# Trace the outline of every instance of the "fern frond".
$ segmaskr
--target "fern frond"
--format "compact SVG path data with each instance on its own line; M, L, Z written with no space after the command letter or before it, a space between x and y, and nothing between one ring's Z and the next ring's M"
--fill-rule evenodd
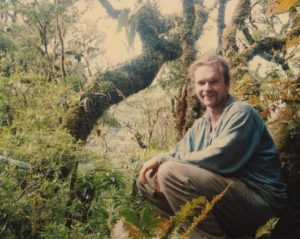
M176 228L181 224L186 221L191 214L194 210L194 209L199 208L200 205L204 205L208 202L206 198L202 196L201 196L197 198L194 198L190 201L184 204L176 214L167 221L162 229L159 234L161 239L167 239L175 229Z
M213 207L225 194L228 190L232 184L231 182L220 194L217 195L209 202L204 196L200 196L196 198L194 198L190 201L184 204L178 212L166 222L163 228L164 231L161 231L159 234L161 239L167 239L178 226L188 220L189 216L194 212L194 210L202 206L203 208L200 214L200 215L193 217L193 221L191 225L182 236L181 238L187 238L188 236L195 228L201 221L203 221L209 212Z
M126 221L124 221L124 224L128 231L130 236L129 238L132 239L138 239L142 238L142 231L134 225L130 223L129 223Z
M168 239L170 234L171 234L174 229L174 222L170 219L164 221L159 225L158 230L157 236L161 239Z
M263 237L267 237L271 235L271 233L275 227L277 223L279 220L280 219L275 217L270 219L266 222L267 223L258 228L256 232L255 239L257 239Z
M197 198L193 198L190 202L188 202L181 207L181 208L176 214L173 218L173 221L177 224L181 223L182 222L188 218L193 211L193 210L198 208L200 205L204 205L208 203L208 200L203 196L201 196Z
M206 203L200 214L194 217L193 220L192 224L191 224L182 236L182 239L187 239L189 235L193 232L197 225L205 219L208 214L213 208L216 203L224 196L232 184L229 184L222 192L214 197L211 201Z

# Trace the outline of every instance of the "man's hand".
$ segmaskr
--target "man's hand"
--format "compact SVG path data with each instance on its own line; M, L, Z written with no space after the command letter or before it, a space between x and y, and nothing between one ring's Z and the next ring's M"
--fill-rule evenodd
M148 184L146 174L149 170L152 170L151 174L150 172L150 177L152 177L156 174L157 170L158 172L159 164L157 160L157 157L155 157L149 160L144 163L142 168L140 172L138 180L143 184Z
M151 178L154 177L153 180L154 186L156 191L161 192L159 183L157 178L157 174L156 174L160 165L159 161L160 159L160 162L164 162L169 160L172 159L172 158L169 153L162 153L160 154L159 154L155 157L149 160L144 163L139 175L138 180L139 182L143 184L147 184L147 173L150 172L150 175L149 175Z

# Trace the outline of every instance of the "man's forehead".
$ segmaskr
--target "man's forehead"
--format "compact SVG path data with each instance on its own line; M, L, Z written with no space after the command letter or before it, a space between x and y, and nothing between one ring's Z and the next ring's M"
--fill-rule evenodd
M221 76L221 73L218 66L215 64L211 64L207 65L204 65L200 66L195 70L194 75L196 77L203 77L205 78L211 75L217 75Z

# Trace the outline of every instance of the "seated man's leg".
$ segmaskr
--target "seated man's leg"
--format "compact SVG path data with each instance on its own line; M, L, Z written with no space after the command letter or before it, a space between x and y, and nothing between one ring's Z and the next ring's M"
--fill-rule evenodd
M139 190L147 200L151 203L154 208L164 216L168 218L174 215L174 211L173 210L170 206L165 196L162 192L159 192L155 191L154 180L157 175L153 175L153 177L150 177L150 172L148 173L147 174L147 184L143 184L137 181L137 186ZM219 234L222 236L212 236L208 234L202 230L198 228L193 232L191 233L190 238L191 239L206 239L210 238L215 239L222 239L226 238L222 230ZM213 216L213 222L211 226L213 226L215 231L216 222L218 228L218 223ZM181 203L184 204L185 202ZM197 197L199 196L198 194Z
M225 180L218 180L219 176L201 168L187 163L176 161L169 161L162 164L159 169L157 175L161 190L165 196L173 211L176 212L180 210L181 206L195 198L203 196L210 200L214 196L218 194L224 190L228 184ZM226 234L216 218L213 211L206 216L205 220L201 222L196 230L192 234L190 238L217 238L215 239L227 238ZM199 208L192 217L201 212Z
M233 183L225 195L215 206L212 213L209 214L204 221L199 224L199 228L204 231L208 238L223 238L226 236L223 229L226 228L226 232L238 235L254 231L261 225L274 215L268 204L258 195L250 189L241 181L234 178L226 178L209 171L187 163L175 161L169 161L162 164L159 169L157 175L161 190L165 197L173 212L178 211L182 205L196 197L203 196L210 200L216 195L222 192L229 184Z
M247 233L249 235L253 236L258 227L264 225L270 218L278 216L277 214L263 198L241 181L235 178L231 178L233 183L228 193L224 196L224 200L221 200L219 204L217 204L214 210L216 216L228 233L234 236L239 236Z

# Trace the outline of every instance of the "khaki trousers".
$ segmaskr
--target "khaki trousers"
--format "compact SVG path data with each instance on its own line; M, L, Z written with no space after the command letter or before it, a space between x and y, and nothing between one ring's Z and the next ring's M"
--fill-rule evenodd
M244 235L253 235L257 228L266 223L267 220L275 216L275 212L273 211L265 200L238 179L233 177L224 177L195 165L180 161L171 160L161 164L156 175L150 179L148 175L148 184L143 184L137 183L139 189L147 200L163 215L167 217L174 215L179 210L182 205L196 197L203 196L210 200L216 195L220 193L230 184L232 184L223 198L218 201L209 215L198 225L196 230L190 235L190 238L213 238L217 239L226 238L235 238ZM160 192L155 191L153 180L157 176L160 187ZM196 213L200 213L200 209Z

